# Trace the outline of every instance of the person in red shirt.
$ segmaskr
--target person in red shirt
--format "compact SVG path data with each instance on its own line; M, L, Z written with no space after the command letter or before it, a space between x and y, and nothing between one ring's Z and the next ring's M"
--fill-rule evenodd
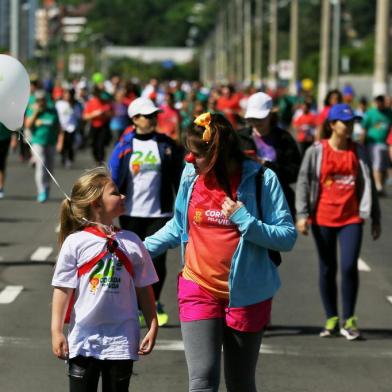
M234 88L230 85L222 87L221 91L221 95L218 99L216 109L224 114L235 130L237 127L237 121L238 115L241 109L239 104L241 97L238 93L235 93Z
M157 129L159 133L165 134L178 143L180 142L180 130L181 118L178 110L174 107L175 103L174 96L172 93L166 93L164 103L160 107L160 113L158 113L157 122Z
M327 124L330 132L329 138L316 143L306 151L298 177L296 194L297 230L307 236L310 221L319 257L320 276L319 280L321 296L327 319L325 327L320 334L321 337L331 337L340 334L350 341L361 337L356 321L355 308L359 285L358 268L357 264L361 247L364 219L371 215L372 220L371 231L374 240L381 234L380 215L376 190L373 182L366 152L362 146L351 140L355 115L348 104L335 104L329 111ZM340 260L342 280L343 321L342 328L339 328L336 279L337 273L337 241L340 245L341 255Z
M103 91L100 87L96 85L93 90L93 95L91 99L86 102L83 114L83 120L90 122L90 135L92 139L92 153L97 165L98 166L102 165L105 159L105 148L110 136L109 124L112 113L112 104L107 100L103 99Z
M325 129L330 108L334 105L342 102L343 98L341 92L336 89L329 91L326 96L324 102L324 106L320 111L318 115L317 122L316 140L320 140L324 137Z
M301 106L297 113L294 116L293 123L293 127L300 152L302 157L307 149L314 141L317 123L317 115L311 111L311 102L305 101Z

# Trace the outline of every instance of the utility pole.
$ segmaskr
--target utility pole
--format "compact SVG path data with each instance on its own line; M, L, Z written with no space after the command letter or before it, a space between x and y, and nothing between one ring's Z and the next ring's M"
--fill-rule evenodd
M269 87L272 89L276 89L277 85L276 79L277 65L277 37L278 33L277 18L277 0L270 0L270 33L269 56L269 65L268 69L269 73Z
M207 54L207 45L205 42L204 44L200 51L199 65L200 79L202 82L203 83L207 83L207 63L208 59Z
M263 47L262 37L263 23L262 25L263 9L263 0L255 0L255 9L254 32L255 30L254 38L255 42L254 53L254 69L255 79L257 84L261 85L262 77L262 45Z
M329 61L330 25L330 0L323 0L322 3L321 26L321 42L320 55L319 72L318 95L318 107L321 108L324 99L327 93L328 87L328 79Z
M221 52L221 66L222 78L224 83L227 83L228 75L228 48L227 46L228 42L227 25L227 10L223 9L220 16L220 26L221 26L220 30Z
M332 87L338 88L339 82L339 75L340 53L340 36L341 14L341 0L330 0L333 5L333 35L332 40L333 38L332 45L332 73L331 77L332 83Z
M228 55L228 79L230 83L234 82L236 79L236 28L235 30L236 22L236 10L234 1L229 1L227 7L227 16L228 20L227 33L227 44L229 52Z
M214 65L215 73L214 81L221 81L221 53L220 32L220 19L218 16L218 22L214 31L213 32L213 41L215 57Z
M243 49L243 0L236 0L237 24L236 28L237 44L236 56L237 60L237 67L236 78L238 83L242 82L244 78L244 72Z
M244 9L244 38L243 43L244 41L244 80L246 84L250 84L252 80L252 44L253 40L252 39L252 5L250 0L245 0Z
M297 91L298 67L298 12L299 14L298 5L298 0L291 0L290 26L290 59L292 63L292 68L293 66L291 81L290 79L289 91L291 95L296 95Z
M235 80L236 62L236 47L235 24L235 3L232 1L227 4L227 40L226 44L228 49L227 69L228 77L229 82L231 83Z
M374 77L373 88L373 96L382 95L386 94L388 90L388 85L387 81L388 77L388 39L389 17L389 11L390 7L389 0L377 0L375 41Z
M11 0L11 7L10 11L11 15L11 20L10 49L11 55L16 58L18 58L20 53L19 52L19 15L20 17L19 10L19 4L19 0Z

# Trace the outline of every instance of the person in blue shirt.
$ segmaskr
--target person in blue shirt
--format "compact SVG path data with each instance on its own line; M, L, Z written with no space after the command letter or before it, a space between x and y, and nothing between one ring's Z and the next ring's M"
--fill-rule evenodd
M257 201L257 177L262 167L259 163L245 156L241 150L237 134L227 119L222 115L207 112L199 116L187 133L186 146L189 152L176 199L174 215L163 228L145 239L145 246L153 257L181 244L183 268L179 276L178 298L181 327L189 375L189 391L217 391L219 387L221 351L223 346L225 378L228 391L256 391L255 371L264 329L269 320L272 300L280 285L278 269L270 255L272 251L290 251L294 245L297 236L288 205L276 174L266 167L261 183L262 191Z

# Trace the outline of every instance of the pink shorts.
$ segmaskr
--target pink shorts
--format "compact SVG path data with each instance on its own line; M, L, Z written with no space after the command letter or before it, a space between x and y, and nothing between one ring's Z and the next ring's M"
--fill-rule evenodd
M216 298L206 290L193 281L185 279L179 273L178 284L178 294L179 316L181 322L186 322L209 319L220 318L224 318L225 324L229 327L242 332L258 332L269 323L271 314L272 298L252 305L244 307L228 307L228 301Z

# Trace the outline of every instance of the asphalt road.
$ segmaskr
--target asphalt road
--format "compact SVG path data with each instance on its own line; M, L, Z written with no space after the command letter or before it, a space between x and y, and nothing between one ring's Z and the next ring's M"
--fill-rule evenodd
M258 391L271 392L347 392L390 392L392 388L392 261L392 197L382 200L383 222L383 236L378 242L372 242L367 226L361 257L361 269L369 269L360 273L361 284L357 312L365 340L358 342L349 342L342 338L322 339L317 336L324 319L318 292L316 255L312 238L300 237L293 252L286 254L281 268L282 288L274 301L272 324L264 339L257 370ZM32 169L11 155L6 186L6 198L0 201L0 391L17 392L33 391L46 392L52 391L61 392L68 390L65 364L51 354L50 333L49 329L51 293L50 282L57 251L56 242L56 229L59 204L63 196L53 185L51 199L43 205L37 204ZM170 317L170 326L160 329L156 348L153 353L136 364L130 391L160 391L183 392L187 390L187 373L176 308L176 275L179 269L179 251L171 251L168 258L168 278L162 297ZM69 192L72 183L85 168L92 165L89 150L78 154L76 166L68 171L57 166L55 174L65 191ZM226 391L222 384L220 391Z

